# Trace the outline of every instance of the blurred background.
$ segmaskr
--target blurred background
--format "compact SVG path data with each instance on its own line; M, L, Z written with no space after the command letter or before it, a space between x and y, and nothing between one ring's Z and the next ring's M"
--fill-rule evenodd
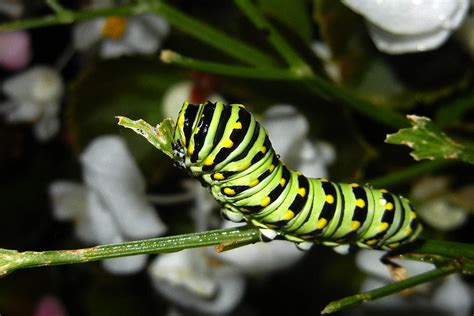
M163 16L150 13L132 16L101 16L63 25L44 26L22 31L0 32L0 140L1 196L0 247L21 250L75 249L102 244L229 227L220 217L218 207L203 189L183 171L173 167L173 162L135 133L118 126L115 116L122 115L156 124L167 117L175 118L184 100L199 103L209 100L244 104L270 132L270 139L283 160L310 177L326 177L334 181L372 183L411 198L425 227L422 237L473 243L474 182L472 165L460 162L416 163L407 147L384 143L385 137L403 127L403 117L409 113L428 117L453 138L472 142L474 130L474 17L472 1L341 1L319 0L277 1L259 0L252 2L329 89L325 92L316 81L255 79L162 62L159 55L164 48L194 59L237 65L246 64L189 33L190 22L168 13ZM195 249L172 254L140 256L92 263L20 270L0 280L0 315L263 315L277 313L318 314L330 301L389 283L389 277L377 260L383 253L358 251L343 255L319 245L304 253L288 242L272 242L216 254L210 249ZM471 315L473 311L473 277L453 276L421 286L413 297L397 295L341 312L345 315L403 314L408 315ZM176 0L163 2L175 11L208 25L263 52L274 65L286 64L269 43L269 30L256 28L234 2L209 0L194 2ZM53 14L52 7L41 1L0 0L0 21L4 23ZM74 1L62 1L67 10L106 10L139 5L138 1ZM393 121L378 118L376 113L395 113ZM414 264L412 274L431 268ZM400 177L407 168L416 172Z

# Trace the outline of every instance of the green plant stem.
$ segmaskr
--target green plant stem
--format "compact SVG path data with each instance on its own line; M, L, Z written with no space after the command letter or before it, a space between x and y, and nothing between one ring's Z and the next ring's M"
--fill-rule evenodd
M465 243L447 241L437 240L421 240L414 245L414 247L409 250L410 253L425 254L432 254L439 255L444 257L453 258L466 258L474 261L474 245Z
M381 177L366 181L368 183L372 186L379 188L384 187L392 187L406 182L416 177L441 169L450 165L454 163L454 161L444 160L433 160L431 161L427 161L419 162L411 166L397 171Z
M171 64L175 64L190 69L198 70L229 76L233 76L247 78L269 80L298 80L300 79L287 69L269 68L255 68L244 66L238 66L213 62L200 60L183 56L173 51L167 50L163 50L160 57L163 62Z
M89 248L73 250L59 250L38 252L32 251L19 252L15 250L0 249L0 276L6 275L16 270L26 268L56 265L81 263L133 255L173 252L191 248L220 245L221 243L225 245L235 243L241 246L253 243L260 241L260 234L258 229L252 226L247 225L242 227L202 232L143 240L127 242L118 244L102 245Z
M328 314L369 301L373 300L393 294L412 287L426 282L434 280L459 271L460 269L456 262L452 262L444 266L409 278L374 290L343 298L332 302L327 305L321 313L322 314Z
M236 3L240 9L251 21L256 27L258 29L268 33L267 38L270 43L275 49L286 61L292 70L302 76L306 76L311 74L312 70L307 64L299 55L288 43L281 35L267 20L256 6L250 0L235 0Z

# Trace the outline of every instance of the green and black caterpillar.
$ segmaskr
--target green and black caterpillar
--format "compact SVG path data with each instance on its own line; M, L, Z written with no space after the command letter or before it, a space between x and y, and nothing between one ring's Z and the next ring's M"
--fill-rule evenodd
M283 238L296 243L300 248L306 249L316 242L331 246L354 245L365 248L390 250L412 241L418 236L422 229L411 204L407 199L388 192L356 184L335 183L322 179L308 178L296 171L291 170L280 161L272 146L267 132L241 104L208 103L195 105L185 102L179 114L174 133L173 148L176 159L181 167L185 168L208 189L221 206L224 217L236 222L245 220L259 227L264 239Z

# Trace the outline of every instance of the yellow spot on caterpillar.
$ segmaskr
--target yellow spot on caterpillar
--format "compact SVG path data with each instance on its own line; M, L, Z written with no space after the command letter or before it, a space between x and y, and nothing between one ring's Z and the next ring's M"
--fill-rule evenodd
M183 136L181 139L182 144L185 146L186 146L186 138Z
M366 204L364 200L362 199L357 199L356 202L356 206L360 208L364 208Z
M327 196L326 194L325 201L330 204L334 203L334 196L330 194L328 194Z
M293 211L289 210L283 215L282 219L285 220L291 220L295 215Z
M105 23L104 23L102 28L101 33L103 37L112 39L113 40L117 40L121 39L125 32L127 27L128 21L126 18L119 16L111 16L107 18L106 17Z
M284 187L284 186L286 183L286 179L285 178L281 178L279 181L280 186L283 187Z
M245 161L247 162L242 163L238 169L240 170L238 171L242 171L248 168L249 168L249 167L251 163L250 161Z
M324 178L320 178L319 181L324 182L328 182L328 180Z
M377 239L372 239L367 241L366 240L366 244L370 246L371 246L377 243Z
M303 174L299 171L298 171L295 173L299 176L301 176Z
M389 225L390 224L386 222L382 222L379 226L378 228L380 232L382 232L388 229Z
M233 128L236 129L242 129L242 123L241 122L237 122L235 123Z
M410 216L409 214L410 218L411 219L415 219L417 216L415 212L410 212Z
M273 164L271 164L268 169L270 172L274 172L273 171L275 167Z
M392 243L388 245L388 247L393 248L395 248L399 246L400 244L400 242L394 242L396 243Z
M267 149L265 146L262 146L260 150L260 153L261 151L264 155L266 153Z
M187 155L192 155L193 154L195 149L193 145L191 148L191 145L188 149L187 153L189 154Z
M361 225L361 222L357 221L352 221L351 226L352 231L354 231L358 229Z
M214 173L213 175L213 179L216 180L224 180L225 178L223 174L221 173Z
M405 230L405 234L407 235L411 235L413 231L411 228L412 227L407 227Z
M394 206L393 203L389 202L387 202L386 206L385 204L385 209L390 211L393 210Z
M355 183L354 183L349 184L352 185L350 186L354 188L359 187L359 184Z
M227 195L232 196L236 194L234 190L230 188L226 187L228 188L224 188L223 192Z
M297 192L301 197L304 197L306 194L306 190L303 186L302 188L299 188Z
M257 185L259 182L259 180L257 179L252 180L249 184L249 187L253 187Z
M199 134L200 129L198 126L194 131L193 135L194 134L195 136L198 132Z
M203 163L205 166L209 166L213 165L214 161L215 160L211 157L209 157L205 159Z
M318 229L323 229L327 224L328 223L327 219L324 218L320 218L318 221L316 228L316 229L320 230Z
M270 197L266 196L268 197L265 197L265 198L261 200L260 205L260 206L265 207L269 205L271 201Z
M223 144L223 147L226 148L232 148L233 144L234 144L232 140L228 139L226 139Z
M387 193L389 192L385 189L380 189L379 191L382 193Z

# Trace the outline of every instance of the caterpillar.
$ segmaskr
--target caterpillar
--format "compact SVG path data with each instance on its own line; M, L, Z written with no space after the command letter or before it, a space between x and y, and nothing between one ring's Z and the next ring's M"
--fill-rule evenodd
M322 179L309 178L283 164L273 149L267 132L241 104L207 103L196 105L185 102L179 113L173 137L173 151L178 165L186 169L206 187L220 205L222 216L234 222L247 221L259 228L263 240L279 238L294 242L300 249L307 249L316 242L329 246L354 245L364 248L391 250L403 244L413 241L421 231L422 227L417 218L412 205L406 198L381 190L353 183L337 183Z

